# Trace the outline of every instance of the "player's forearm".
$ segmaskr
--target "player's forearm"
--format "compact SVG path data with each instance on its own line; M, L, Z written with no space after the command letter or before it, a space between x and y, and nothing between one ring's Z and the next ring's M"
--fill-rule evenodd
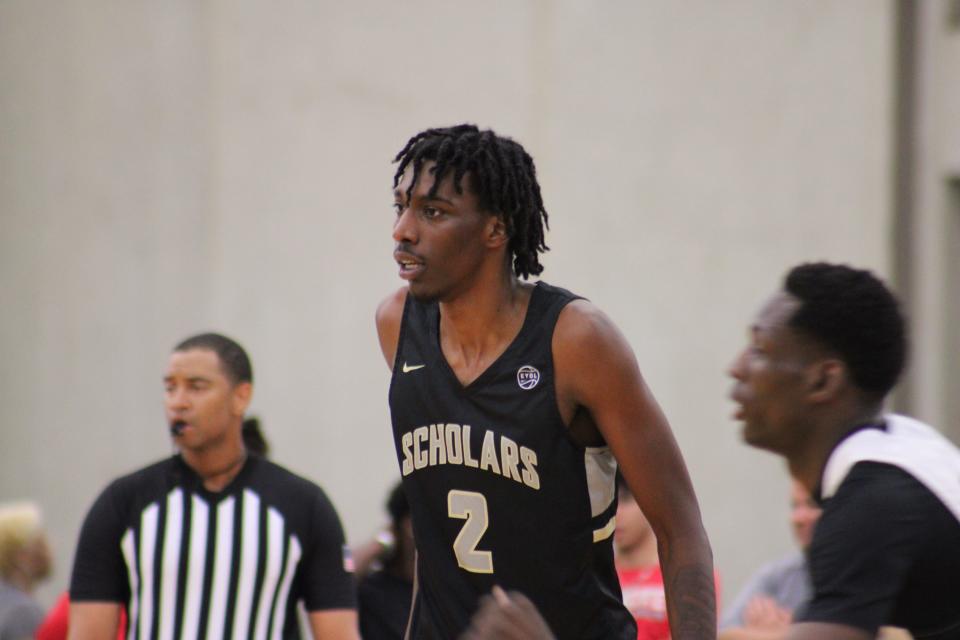
M691 535L681 539L660 541L660 554L672 640L715 640L717 636L717 610L712 555L706 536L702 531L699 535Z
M868 640L875 636L864 630L840 624L822 623L798 623L790 626L786 636L788 640Z

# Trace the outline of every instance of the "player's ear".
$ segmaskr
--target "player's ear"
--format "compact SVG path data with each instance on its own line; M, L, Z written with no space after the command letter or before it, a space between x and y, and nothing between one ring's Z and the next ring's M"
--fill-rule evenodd
M837 396L848 381L849 372L844 362L837 359L825 359L812 364L808 370L807 381L810 399L816 402L822 402L830 400Z
M234 415L243 416L246 412L252 398L252 383L248 382L241 382L233 387L231 402L231 408Z
M485 230L485 237L488 248L496 248L503 245L508 242L509 238L506 224L501 215L494 214L489 216Z

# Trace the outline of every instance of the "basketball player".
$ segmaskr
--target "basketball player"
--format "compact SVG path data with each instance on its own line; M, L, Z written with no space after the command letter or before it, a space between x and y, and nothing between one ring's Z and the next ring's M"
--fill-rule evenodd
M299 637L295 605L303 601L315 639L358 639L353 578L343 562L344 536L335 510L320 487L246 450L241 425L252 394L252 369L245 351L236 342L218 334L201 334L181 342L170 356L164 378L166 416L179 454L114 481L97 499L83 524L71 578L70 640L114 640L123 604L128 612L127 638L222 638L255 639Z
M931 427L906 417L882 413L883 400L899 378L906 355L905 324L896 301L886 286L869 272L840 265L819 263L800 265L788 272L783 288L768 301L752 324L749 345L733 363L730 373L736 382L732 391L746 443L784 455L790 472L824 507L807 551L813 594L807 605L800 607L786 636L792 640L862 640L875 637L881 624L906 628L917 638L944 640L960 637L960 451Z
M411 508L418 551L417 592L411 623L411 638L455 638L465 629L482 596L495 585L527 595L558 638L636 639L636 625L621 601L611 544L616 508L614 477L617 462L656 532L674 639L716 639L716 614L711 554L687 470L666 420L643 380L629 344L609 319L592 304L558 287L523 281L542 272L537 254L545 250L544 233L547 219L532 159L517 142L469 125L427 130L413 137L396 157L394 255L406 285L382 301L376 315L382 351L393 372L389 397L398 459Z

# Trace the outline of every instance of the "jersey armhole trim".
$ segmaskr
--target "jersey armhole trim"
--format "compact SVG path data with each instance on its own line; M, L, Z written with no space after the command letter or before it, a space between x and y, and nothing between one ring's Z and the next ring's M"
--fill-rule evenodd
M401 348L404 342L407 326L408 315L411 307L410 300L410 292L408 290L405 296L403 310L401 316L401 321L394 358L391 367L391 372L390 387L388 390L388 398L392 391L393 383L395 379L399 363L401 359Z
M576 441L572 436L570 430L570 425L565 423L559 406L559 397L557 391L558 376L553 349L553 341L560 314L569 304L578 300L588 300L581 296L568 292L569 296L561 300L555 311L549 338L549 360L552 382L550 392L552 399L552 406L557 420L563 427L565 438L574 449L585 454L590 450L602 449L609 445L605 442L601 445L584 445Z

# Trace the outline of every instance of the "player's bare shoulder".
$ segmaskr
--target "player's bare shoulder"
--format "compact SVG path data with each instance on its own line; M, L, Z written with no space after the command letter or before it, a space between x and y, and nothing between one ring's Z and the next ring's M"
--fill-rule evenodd
M382 352L388 366L392 368L397 348L404 307L407 298L408 288L403 286L387 296L378 305L375 316L378 335Z
M615 382L617 387L623 381L638 379L639 371L633 351L625 337L608 315L591 302L584 300L576 300L569 303L561 312L554 331L552 346L558 395L562 404L569 403L582 404L602 387L613 388L608 382Z
M626 355L632 358L632 352L626 339L608 315L591 302L579 298L567 304L559 315L553 336L552 345L555 360L560 358L565 361L594 358L599 355L607 356Z

